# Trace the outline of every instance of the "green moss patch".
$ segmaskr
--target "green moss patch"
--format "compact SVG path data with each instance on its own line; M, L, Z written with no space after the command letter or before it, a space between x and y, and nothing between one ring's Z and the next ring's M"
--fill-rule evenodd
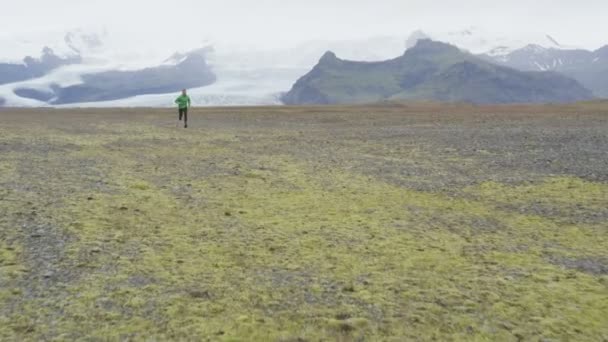
M298 153L294 147L275 145L294 137L283 129L242 130L221 126L214 130L183 131L151 124L97 123L78 131L37 127L30 130L37 138L13 136L1 139L30 149L31 155L16 151L0 157L0 182L6 186L0 193L0 235L0 340L188 340L237 341L482 340L599 340L607 338L608 278L603 269L607 257L608 236L603 218L608 196L608 186L573 176L536 178L534 183L481 182L449 191L427 191L410 186L397 166L428 165L427 153L393 153L389 179L327 160L336 149L319 145L309 153ZM339 147L364 152L368 143L363 140ZM458 164L457 155L445 163ZM53 241L54 249L43 244Z

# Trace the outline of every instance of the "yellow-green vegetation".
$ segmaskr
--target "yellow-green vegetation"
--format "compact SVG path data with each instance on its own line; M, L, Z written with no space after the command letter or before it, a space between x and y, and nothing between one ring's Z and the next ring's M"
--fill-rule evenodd
M21 266L19 262L20 249L19 246L15 246L4 244L0 244L0 275L4 279L9 279L17 276L19 271L21 270ZM8 294L10 289L5 288L3 289L4 295ZM0 294L0 299L2 296Z
M601 341L608 338L608 277L604 271L608 254L608 226L596 213L608 208L608 184L571 175L534 177L534 182L479 181L447 192L415 189L360 171L348 164L332 165L326 149L302 145L315 156L293 152L283 141L299 133L280 129L221 127L188 131L167 127L143 115L140 123L80 121L82 131L70 130L71 124L23 129L37 137L0 137L0 144L21 142L30 149L0 156L0 183L1 238L0 247L0 340L160 340L263 341L543 340ZM424 153L394 153L390 158L405 163L429 163ZM297 139L327 139L322 131L310 130ZM363 139L352 144L372 154L379 150Z

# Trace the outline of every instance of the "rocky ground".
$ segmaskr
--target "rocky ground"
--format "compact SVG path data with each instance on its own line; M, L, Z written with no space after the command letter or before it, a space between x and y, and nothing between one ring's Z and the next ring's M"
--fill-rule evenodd
M392 105L357 107L194 108L188 130L177 127L177 113L159 109L55 110L0 110L0 340L160 340L301 341L453 340L608 341L608 107L605 102L567 106L474 107L462 105Z

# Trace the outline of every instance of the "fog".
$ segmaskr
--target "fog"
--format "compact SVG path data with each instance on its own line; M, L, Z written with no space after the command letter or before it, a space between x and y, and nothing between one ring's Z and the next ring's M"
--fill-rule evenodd
M199 46L207 42L265 48L277 48L312 40L337 40L354 39L382 35L406 35L417 29L436 31L458 30L472 26L503 35L549 34L564 44L594 49L608 42L608 23L603 16L608 12L608 0L536 0L489 1L485 0L434 1L430 0L308 0L304 1L284 0L184 0L180 1L118 0L91 1L73 0L25 0L11 2L3 1L0 15L2 48L8 53L29 39L77 28L106 33L119 43L121 49L146 51L152 48L156 51L169 53L176 50Z

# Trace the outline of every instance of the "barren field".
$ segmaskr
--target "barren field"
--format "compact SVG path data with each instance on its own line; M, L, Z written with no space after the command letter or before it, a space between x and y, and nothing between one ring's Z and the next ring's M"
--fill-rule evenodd
M540 341L608 341L608 103L589 103L572 106L528 106L480 107L460 105L396 105L357 107L255 108L193 109L189 129L177 128L177 112L162 109L54 110L0 110L0 341L57 340L114 341L404 341L409 340Z

